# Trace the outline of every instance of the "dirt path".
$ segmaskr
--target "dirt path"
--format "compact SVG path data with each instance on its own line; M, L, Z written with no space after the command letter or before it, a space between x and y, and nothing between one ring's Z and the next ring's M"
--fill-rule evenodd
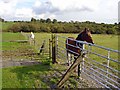
M42 63L34 60L29 60L31 61L26 60L22 61L24 60L20 61L16 61L10 60L6 60L2 61L1 59L0 64L0 68L10 67L15 66L24 66L35 65L40 64Z

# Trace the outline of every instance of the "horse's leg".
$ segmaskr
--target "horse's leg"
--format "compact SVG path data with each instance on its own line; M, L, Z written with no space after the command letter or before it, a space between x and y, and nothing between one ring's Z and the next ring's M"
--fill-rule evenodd
M79 66L78 64L78 67L75 68L74 72L78 72ZM78 56L76 55L74 55L74 62L76 60Z
M68 66L70 66L71 58L71 54L69 52L68 54Z
M79 64L78 67L77 66L74 72L77 72L79 77L81 73L81 64ZM74 54L74 60L78 59L77 58L76 54L75 56Z
M35 45L35 39L33 39L34 47Z
M70 65L73 64L73 57L71 53L70 56Z
M30 37L30 46L32 42L31 38Z
M70 52L68 55L69 59L68 63L69 65L69 67L72 63L72 54Z
M67 64L69 67L69 60L68 51L66 52L67 58Z

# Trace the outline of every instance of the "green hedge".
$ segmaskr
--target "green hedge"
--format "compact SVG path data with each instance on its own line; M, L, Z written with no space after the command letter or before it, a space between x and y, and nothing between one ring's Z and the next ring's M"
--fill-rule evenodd
M24 21L14 22L16 23L12 25L5 30L2 31L18 32L22 31L25 32L45 32L60 33L78 33L82 31L85 27L89 28L93 34L118 34L118 24L114 23L116 24L107 24L101 23L101 24L93 22L85 21L87 22L72 22L74 21L70 22L59 22L55 20L53 21L55 22L53 22L49 20L49 21L48 23L48 18L46 23L45 21L43 22L38 21L22 22Z

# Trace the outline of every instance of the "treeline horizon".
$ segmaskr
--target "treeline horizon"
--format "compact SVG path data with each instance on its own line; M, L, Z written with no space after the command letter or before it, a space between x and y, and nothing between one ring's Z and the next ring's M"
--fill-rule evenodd
M85 29L83 28L89 28L92 34L118 34L119 30L118 25L117 23L111 24L99 23L87 21L83 22L77 21L72 21L72 20L69 22L56 21L58 20L56 19L51 20L50 18L44 19L39 19L31 18L31 21L4 21L4 19L0 19L0 21L1 21L5 24L7 24L9 22L15 23L13 25L9 25L11 26L9 27L5 30L2 31L9 32L22 32L20 31L27 32L40 32L55 33L79 33L83 30Z

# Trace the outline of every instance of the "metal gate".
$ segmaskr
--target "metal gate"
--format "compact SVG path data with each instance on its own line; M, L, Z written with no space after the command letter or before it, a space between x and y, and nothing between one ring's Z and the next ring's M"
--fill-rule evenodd
M120 65L120 61L118 60L118 56L120 53L120 51L116 50L115 50L98 45L94 44L86 43L88 42L79 41L71 39L72 40L78 42L76 43L80 43L84 44L84 46L83 50L87 52L87 54L85 58L83 58L81 65L81 70L80 77L84 78L85 79L90 83L88 84L95 84L94 86L97 88L107 88L111 89L113 88L120 89L120 76L119 78L120 71L118 66ZM64 60L65 62L63 63L67 63L66 48L65 49L66 42L65 42L67 38L67 37L62 36L60 35L56 35L56 56L57 56L56 58L60 60ZM80 48L78 47L71 45L69 45L73 47ZM74 59L75 58L71 59L74 60ZM68 39L70 39L69 37Z

